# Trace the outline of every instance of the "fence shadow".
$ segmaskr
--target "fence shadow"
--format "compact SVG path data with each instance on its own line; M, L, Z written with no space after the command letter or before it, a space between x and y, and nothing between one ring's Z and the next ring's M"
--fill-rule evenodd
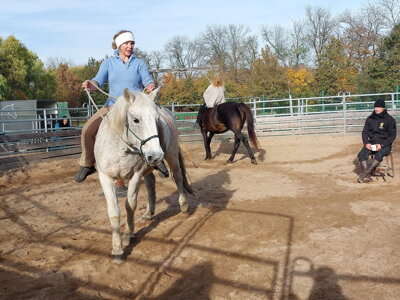
M324 265L316 267L310 258L301 256L293 259L291 263L288 284L287 288L288 292L288 300L296 300L300 299L294 290L295 278L308 278L313 280L309 290L307 300L349 300L350 298L344 295L342 287L339 283L341 280L349 282L366 282L390 284L395 284L400 285L400 278L396 278L372 276L362 276L343 274L338 273L331 267ZM303 284L300 285L303 294L308 288ZM296 265L300 264L300 270L296 270Z
M210 299L209 294L213 285L217 279L213 272L213 264L210 262L204 262L198 264L186 271L182 277L175 281L175 283L164 292L159 295L153 297L149 297L143 296L137 299L144 300L161 300L180 299L184 300L191 299Z

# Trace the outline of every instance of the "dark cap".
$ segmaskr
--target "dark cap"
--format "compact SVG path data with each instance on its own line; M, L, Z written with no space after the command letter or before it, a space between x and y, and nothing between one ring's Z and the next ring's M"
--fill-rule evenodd
M381 99L379 99L375 101L374 106L374 107L378 107L385 108L385 101Z

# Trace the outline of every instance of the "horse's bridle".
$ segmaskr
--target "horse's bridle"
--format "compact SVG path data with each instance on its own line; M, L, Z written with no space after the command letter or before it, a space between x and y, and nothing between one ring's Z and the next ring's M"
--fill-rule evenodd
M126 114L125 122L125 126L127 130L127 138L128 136L128 131L135 137L140 141L140 146L139 150L141 155L143 156L142 147L149 141L154 138L159 138L159 135L153 135L145 139L142 139L135 134L131 129L128 122L128 114Z

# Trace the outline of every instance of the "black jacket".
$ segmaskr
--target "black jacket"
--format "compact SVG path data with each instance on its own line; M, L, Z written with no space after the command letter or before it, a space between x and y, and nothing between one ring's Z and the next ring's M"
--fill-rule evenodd
M394 118L388 114L387 110L385 110L381 113L376 115L375 111L367 118L362 133L363 144L380 144L384 147L391 146L396 137L396 122Z

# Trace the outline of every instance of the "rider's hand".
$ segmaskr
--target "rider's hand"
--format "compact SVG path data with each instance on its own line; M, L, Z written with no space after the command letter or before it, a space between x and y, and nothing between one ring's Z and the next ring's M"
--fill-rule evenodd
M96 90L96 86L98 86L98 83L96 81L92 80L93 81L86 80L86 81L82 83L82 88L86 88L87 89L91 92L92 92Z
M146 91L148 92L152 92L150 91L154 90L155 86L156 85L152 82L146 86Z
M379 144L374 145L376 146L377 151L381 150L382 148L383 147Z
M369 150L373 150L371 148L371 144L366 144L365 147L366 148Z

